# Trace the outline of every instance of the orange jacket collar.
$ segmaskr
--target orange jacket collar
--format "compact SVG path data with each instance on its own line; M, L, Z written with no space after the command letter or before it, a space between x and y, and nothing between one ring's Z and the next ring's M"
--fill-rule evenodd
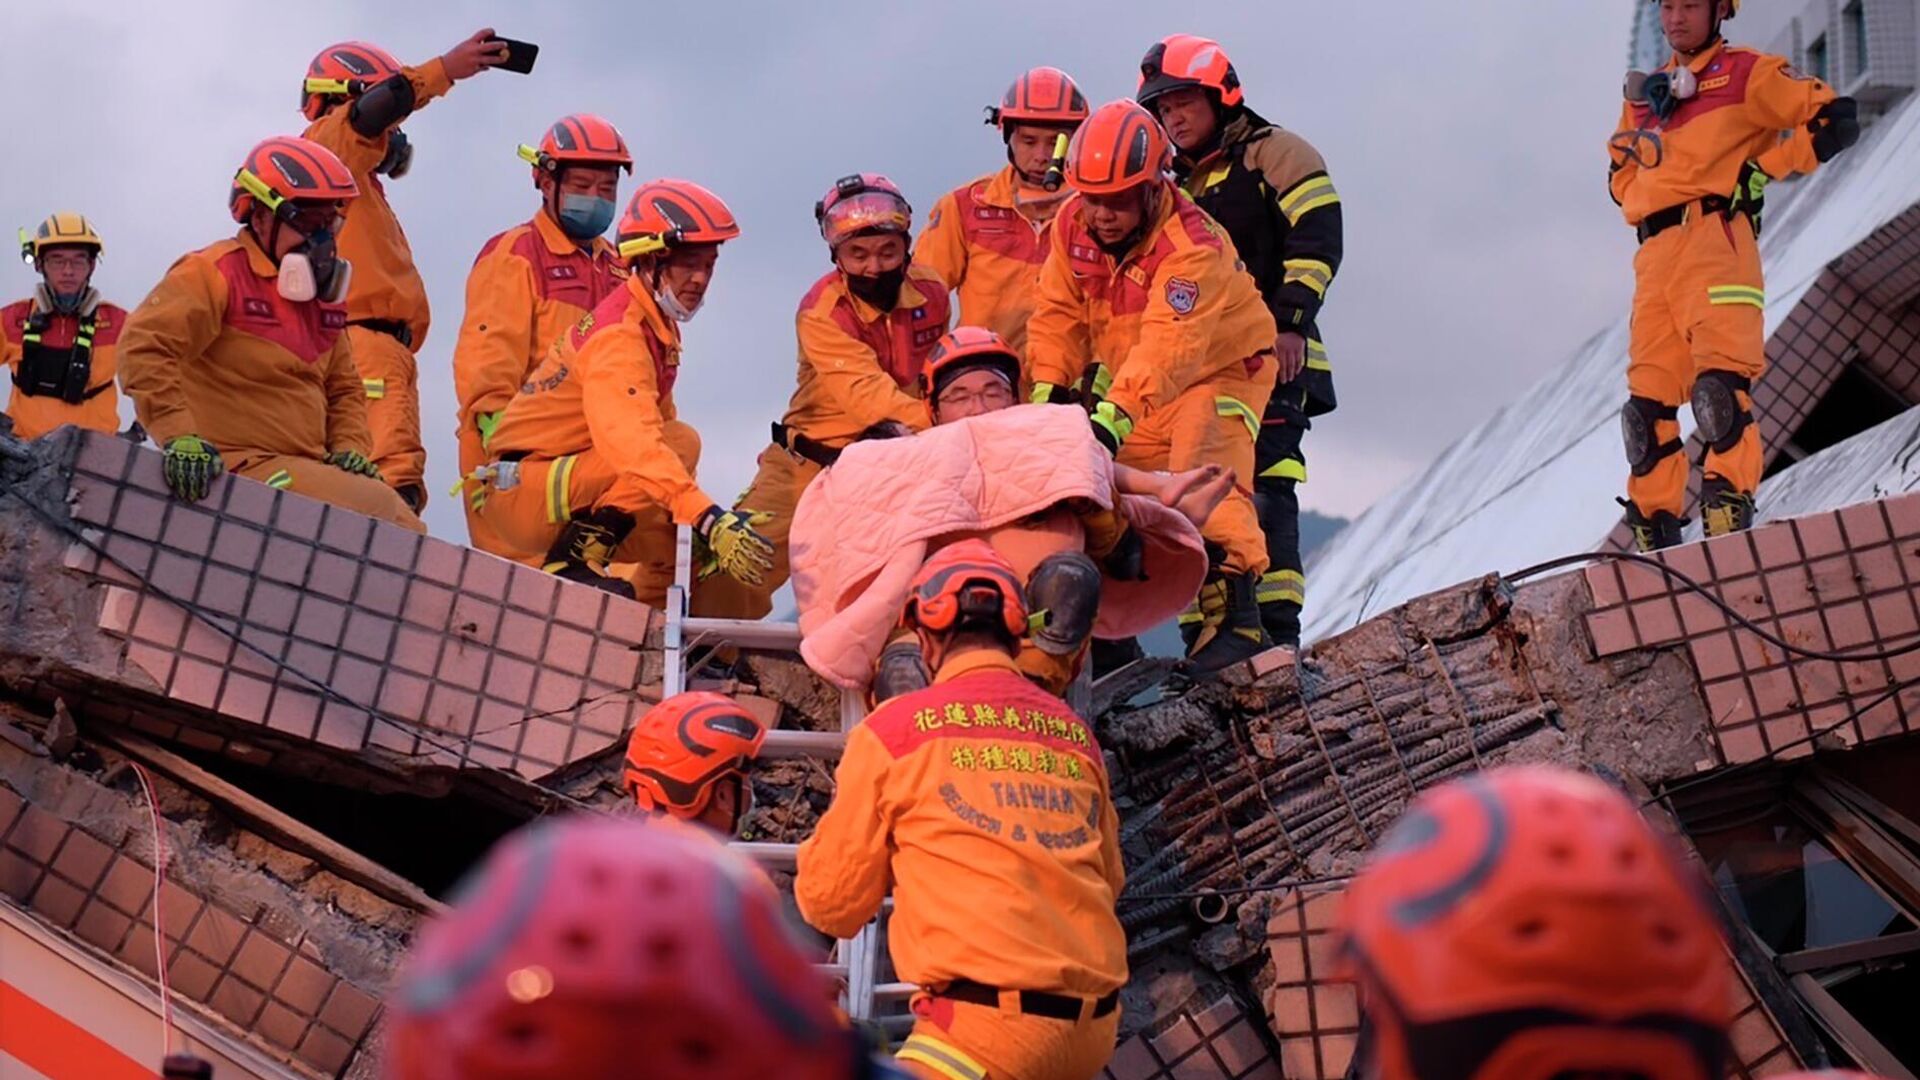
M1020 198L1020 187L1013 166L1009 164L990 177L980 196L980 201L992 207L1011 210L1030 221L1041 224L1050 222L1071 192L1064 187L1057 193L1039 192L1039 197L1025 201Z
M248 227L242 226L238 232L237 239L248 255L249 267L256 275L267 278L275 278L278 274L278 266L259 244Z
M839 272L837 286L850 302L854 311L863 323L872 323L891 312L882 312L852 292L847 284L845 270ZM910 255L904 266L907 272L893 311L921 307L927 303L926 296L917 287L911 275L912 261Z
M1018 668L1013 657L998 648L975 648L948 656L934 679L934 684L943 684L967 675L985 671L1001 670L1018 673Z
M552 253L564 256L584 251L597 258L610 252L612 246L602 237L597 237L588 245L584 247L567 235L549 213L544 208L533 217L532 225Z

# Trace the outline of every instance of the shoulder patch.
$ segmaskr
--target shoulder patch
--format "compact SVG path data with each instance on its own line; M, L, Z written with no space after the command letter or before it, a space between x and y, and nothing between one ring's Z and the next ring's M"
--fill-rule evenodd
M1200 286L1196 281L1181 277L1171 277L1166 283L1164 289L1166 299L1170 307L1179 315L1186 315L1191 313L1197 305L1200 293Z

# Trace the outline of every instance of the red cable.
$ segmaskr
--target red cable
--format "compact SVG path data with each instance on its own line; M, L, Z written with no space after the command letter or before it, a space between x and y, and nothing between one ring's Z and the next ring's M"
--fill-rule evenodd
M147 770L138 762L130 762L140 779L149 807L154 849L154 882L152 898L156 965L161 1005L163 1060L171 1054L172 1025L170 995L164 944L165 939L162 912L162 887L167 856L164 835L161 825L155 790Z

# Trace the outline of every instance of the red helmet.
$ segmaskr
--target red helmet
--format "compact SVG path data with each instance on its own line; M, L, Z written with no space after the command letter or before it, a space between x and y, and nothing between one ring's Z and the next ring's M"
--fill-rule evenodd
M1198 87L1209 91L1221 106L1229 108L1242 104L1243 93L1238 76L1226 53L1216 41L1188 34L1174 34L1153 45L1142 59L1136 100L1144 106L1168 91L1185 87Z
M996 618L1000 627L1016 640L1026 634L1028 616L1023 592L1014 567L985 540L965 539L948 545L930 556L914 579L902 616L902 625L942 633L957 627L963 616Z
M690 181L674 179L657 179L643 184L630 198L617 232L620 256L628 260L683 244L716 244L738 237L741 231L727 205L709 190Z
M403 66L393 55L378 47L364 42L349 41L331 45L319 52L309 64L302 92L302 113L309 120L317 120L332 101L357 96L376 84L402 72Z
M961 326L949 331L936 342L924 363L921 374L923 397L931 404L937 400L939 390L954 376L964 369L988 365L1006 376L1011 386L1017 389L1021 378L1021 364L1019 358L1000 335L988 329L972 326Z
M1066 182L1081 193L1108 194L1124 191L1159 179L1171 162L1168 138L1158 121L1139 104L1122 98L1099 107L1075 133L1069 145Z
M530 826L505 839L463 884L454 907L421 930L389 996L385 1071L390 1080L561 1080L635 1074L663 1080L743 1080L775 1076L809 1080L847 1080L857 1055L851 1038L835 1020L829 986L793 938L771 885L755 867L695 832L630 819L573 817Z
M1345 895L1343 955L1361 989L1374 1040L1367 1050L1382 1080L1530 1080L1553 1075L1633 1075L1659 1080L1717 1080L1722 1076L1731 985L1728 953L1705 900L1703 884L1624 796L1591 776L1545 766L1524 766L1473 775L1423 794L1380 843Z
M905 237L911 232L912 209L898 187L883 174L861 173L840 178L815 206L815 216L822 235L831 249L836 249L846 240L857 236L878 233L894 233Z
M1007 89L999 106L987 108L988 123L996 125L1005 133L1016 123L1063 127L1074 127L1087 118L1089 110L1085 97L1071 78L1058 68L1043 66L1027 71Z
M641 809L661 811L684 820L698 817L710 805L715 783L728 774L741 774L758 752L767 732L760 720L727 696L711 692L684 692L660 703L642 717L629 738L623 783Z
M278 212L284 204L306 202L336 202L356 198L359 190L350 170L333 152L316 142L297 136L278 136L259 143L249 153L234 178L230 192L230 210L235 221L246 222L256 202Z
M518 155L533 166L547 172L556 172L567 165L617 165L631 175L633 167L632 157L622 136L612 123L596 115L580 113L564 116L549 127L538 149L521 144Z

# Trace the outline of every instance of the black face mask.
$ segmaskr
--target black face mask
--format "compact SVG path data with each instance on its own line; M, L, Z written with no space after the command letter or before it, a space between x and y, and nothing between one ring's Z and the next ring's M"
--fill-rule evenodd
M850 293L884 312L895 308L906 277L906 266L904 262L899 267L871 276L854 274L843 271Z

